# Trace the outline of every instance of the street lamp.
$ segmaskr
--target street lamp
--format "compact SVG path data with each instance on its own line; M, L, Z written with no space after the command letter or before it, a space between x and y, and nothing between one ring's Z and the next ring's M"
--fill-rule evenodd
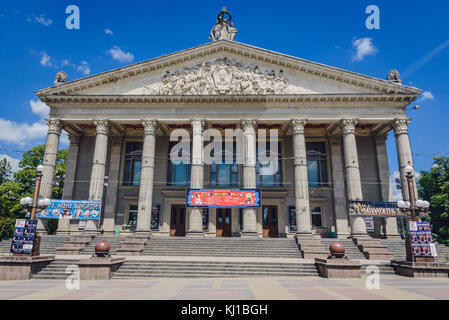
M29 219L34 220L36 219L36 213L45 210L49 206L51 202L49 198L39 199L40 187L44 169L44 165L40 165L36 168L37 170L34 193L33 198L29 197L21 198L20 203L25 211L29 213L30 215ZM40 256L40 242L41 238L37 231L36 232L33 247L32 256Z
M405 168L410 201L401 200L397 202L397 207L403 212L411 215L411 221L419 221L419 217L421 213L426 214L431 204L427 201L420 200L416 200L413 176L414 169L410 166L408 166ZM410 229L408 224L407 226L407 230L405 242L406 242L406 257L407 261L413 262L413 256L411 243L410 238Z

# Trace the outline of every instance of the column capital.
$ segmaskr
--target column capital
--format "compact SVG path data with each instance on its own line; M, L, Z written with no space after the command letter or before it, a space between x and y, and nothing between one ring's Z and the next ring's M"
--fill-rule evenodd
M46 119L46 122L48 126L48 134L55 134L60 135L62 130L62 123L60 119Z
M253 130L255 130L255 126L257 125L257 121L255 120L242 120L241 123L241 125L244 131Z
M158 127L158 124L156 120L151 119L151 120L144 119L143 118L142 123L144 127L144 134L147 135L155 135Z
M354 119L343 119L341 122L341 127L343 134L355 134L355 128L358 123L358 121Z
M291 125L293 132L293 134L304 134L305 130L305 126L307 122L307 120L305 119L294 119L293 121L292 119Z
M376 135L375 138L376 144L377 146L381 146L385 145L385 144L387 140L388 136L387 134L383 134L381 135Z
M395 135L406 134L408 134L408 124L411 122L407 119L395 119L393 123L393 127Z
M198 119L194 119L190 121L192 122L191 123L193 131L200 131L198 132L202 133L206 126L206 121L204 120Z
M109 133L110 124L109 120L104 120L94 120L94 125L96 126L96 130L97 134L101 134L108 135Z

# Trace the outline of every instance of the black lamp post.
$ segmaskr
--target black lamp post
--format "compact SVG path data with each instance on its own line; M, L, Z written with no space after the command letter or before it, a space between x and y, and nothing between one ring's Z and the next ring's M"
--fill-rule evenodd
M415 192L413 169L410 165L405 168L408 187L410 201L405 201L401 200L397 202L397 205L402 212L406 213L410 213L411 217L411 221L419 222L419 217L421 213L427 213L430 205L429 202L421 200L416 200ZM406 245L406 260L412 262L414 261L410 237L410 228L408 223L405 230L407 230L406 235L405 241ZM434 258L426 258L427 261L431 260L434 261Z
M50 199L46 198L47 199L40 199L39 201L39 196L41 181L43 174L44 166L40 165L37 167L37 171L34 191L33 198L28 197L20 199L20 203L25 211L30 213L29 219L34 220L36 219L37 212L40 212L46 209L50 204ZM33 245L32 256L40 256L40 242L41 238L37 231L36 232Z

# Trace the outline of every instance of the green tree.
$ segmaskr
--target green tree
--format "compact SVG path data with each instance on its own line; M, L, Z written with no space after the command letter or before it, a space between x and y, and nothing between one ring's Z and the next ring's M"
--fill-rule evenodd
M434 164L430 170L421 172L418 186L419 196L423 199L429 201L431 205L430 210L431 210L430 217L433 231L438 242L449 244L449 157L444 156L442 157L434 157Z
M0 184L0 240L11 237L16 219L25 217L20 203L20 199L27 196L32 197L34 191L35 179L37 171L37 166L43 163L45 149L45 145L38 145L23 154L23 158L19 163L19 171L14 173L13 181L7 181ZM62 195L68 150L64 149L58 151L55 172L54 185L51 198L55 199L61 199ZM48 225L48 232L51 233L55 231L57 226L58 221L50 219Z
M12 170L11 164L9 162L6 158L2 158L4 159L0 160L0 184L1 184L9 180L11 176Z
M0 185L0 239L4 239L12 237L13 230L14 228L15 220L19 218L25 218L25 214L20 204L20 199L27 196L31 196L31 194L26 194L23 189L20 183L12 181L6 181Z

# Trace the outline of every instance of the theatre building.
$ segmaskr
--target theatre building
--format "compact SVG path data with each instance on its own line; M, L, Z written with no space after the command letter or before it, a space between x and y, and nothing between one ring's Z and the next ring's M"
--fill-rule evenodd
M59 220L58 234L102 231L106 234L143 232L162 237L187 236L222 237L292 237L299 234L327 237L334 233L340 238L367 234L364 218L349 215L349 201L393 202L389 161L399 161L403 199L409 199L404 167L413 164L408 132L409 120L404 109L419 96L422 91L401 84L399 72L386 70L386 81L242 43L233 40L237 31L223 12L210 34L211 42L199 46L70 82L64 72L58 73L54 86L37 92L38 97L51 108L44 162L45 169L42 181L41 196L50 198L60 135L63 129L69 134L70 142L63 194L65 200L102 200L101 220L84 225L75 220ZM186 207L187 189L237 190L260 189L260 207ZM211 129L224 135L226 130L242 130L243 163L236 162L236 147L221 153L223 158L231 152L232 163L206 163L203 150L212 140L204 134ZM262 174L263 166L260 160L260 130L278 131L277 150L269 156L276 157L277 169L270 174ZM374 229L368 234L376 236L398 237L398 218L374 217ZM190 142L184 157L189 161L174 163L169 156L178 139L177 132L188 132ZM386 146L388 135L396 139L397 157L388 160ZM46 220L39 219L39 232L45 232Z

